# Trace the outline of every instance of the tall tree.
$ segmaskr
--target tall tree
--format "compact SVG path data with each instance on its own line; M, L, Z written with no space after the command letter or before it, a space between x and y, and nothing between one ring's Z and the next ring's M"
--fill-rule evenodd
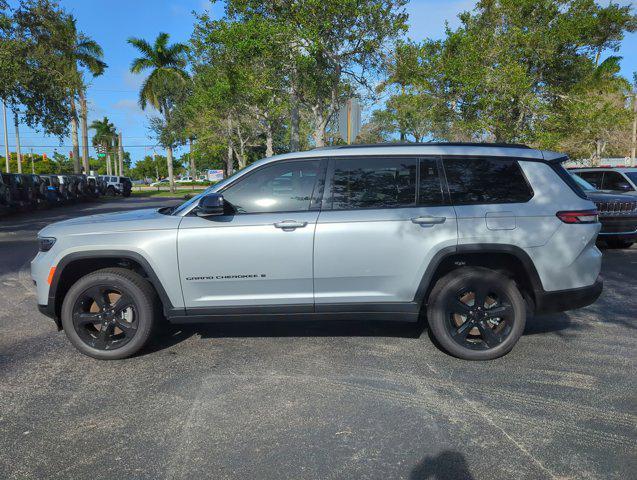
M112 175L111 153L113 153L113 148L117 142L117 133L114 125L110 122L108 118L104 116L103 120L95 120L90 124L89 129L96 130L92 140L93 145L98 149L98 154L101 153L105 154L106 158L106 172L108 175Z
M127 41L138 50L141 56L133 60L130 70L135 75L150 69L150 73L141 87L139 99L140 106L145 109L149 104L162 114L164 123L160 140L166 149L168 170L171 192L174 192L173 157L173 147L176 142L176 133L170 131L172 123L171 115L177 96L183 93L184 88L189 80L189 76L185 69L187 61L186 56L188 49L186 45L181 43L169 44L169 34L160 32L153 45L142 39L136 38L131 38Z
M71 111L71 134L73 146L73 156L75 173L80 173L80 155L78 133L78 119L81 124L83 141L82 160L84 171L88 174L88 145L86 99L86 85L84 81L83 69L94 77L101 75L104 71L107 65L102 59L103 51L99 44L77 30L76 20L73 16L69 16L65 19L66 41L64 47L63 54L67 62L71 77L74 81L69 93L69 100ZM76 106L76 95L80 103L80 115Z
M302 2L264 2L257 0L228 0L226 13L230 18L240 21L247 21L254 18L262 18L274 23L279 34L275 38L279 39L278 51L286 52L289 60L282 71L290 80L291 95L293 108L297 100L307 107L313 124L312 138L317 147L325 145L327 127L343 100L343 88L348 85L368 87L381 65L381 52L385 46L406 31L405 0L309 0Z
M68 91L74 80L69 74L61 48L65 41L65 26L68 15L52 0L22 0L14 10L9 9L6 2L0 0L0 97L11 108L21 107L22 119L30 128L41 129L46 133L62 137L67 134L71 113L68 101Z

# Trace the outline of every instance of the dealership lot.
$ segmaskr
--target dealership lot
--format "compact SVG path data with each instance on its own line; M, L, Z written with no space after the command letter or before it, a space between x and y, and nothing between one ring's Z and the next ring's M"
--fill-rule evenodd
M38 313L27 265L37 250L36 232L48 223L79 215L174 204L178 201L141 198L85 204L0 218L0 478L404 478L408 479L497 478L630 478L637 469L637 319L637 249L604 251L605 290L598 302L582 310L530 319L524 336L510 355L492 362L473 363L454 359L433 347L425 326L379 323L248 323L167 328L142 355L125 361L99 362L79 354L55 328L53 322Z

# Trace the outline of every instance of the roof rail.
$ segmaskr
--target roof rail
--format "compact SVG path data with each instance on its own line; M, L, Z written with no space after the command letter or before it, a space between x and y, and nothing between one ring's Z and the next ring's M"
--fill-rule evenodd
M331 149L371 148L382 147L411 146L459 146L482 147L520 148L525 149L530 149L532 148L524 144L510 143L498 143L476 142L385 142L387 143L369 144L337 145L338 146L322 147L317 148L314 150Z

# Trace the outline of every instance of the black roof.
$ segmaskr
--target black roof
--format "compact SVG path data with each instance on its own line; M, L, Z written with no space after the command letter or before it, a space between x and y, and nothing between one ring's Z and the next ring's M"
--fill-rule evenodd
M346 149L359 148L382 147L411 146L458 146L481 147L490 147L513 148L531 149L532 148L524 144L508 143L498 143L476 142L385 142L387 143L369 144L339 145L335 146L321 147L324 149Z

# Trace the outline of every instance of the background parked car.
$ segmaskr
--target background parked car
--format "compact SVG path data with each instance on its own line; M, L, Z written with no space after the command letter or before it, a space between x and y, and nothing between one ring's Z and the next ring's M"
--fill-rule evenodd
M165 178L155 182L151 183L150 186L155 186L153 187L160 186L169 186L169 179Z
M32 192L28 187L25 182L24 176L20 174L4 173L2 175L4 183L9 186L11 198L11 206L18 208L23 208L31 205L32 201L31 194L32 196Z
M599 167L595 168L575 168L570 171L576 173L595 188L599 190L617 193L627 193L637 196L637 168L611 167Z
M0 206L6 209L10 207L12 203L12 199L11 190L9 184L5 183L3 175L0 175Z
M618 194L608 193L600 191L577 175L573 173L573 177L587 195L596 205L598 210L600 223L603 225L598 235L598 241L604 241L609 248L629 248L637 239L637 198L632 195Z
M32 184L34 193L35 199L37 206L48 206L49 203L47 198L46 191L46 187L43 180L39 175L33 174L27 174L26 176Z
M42 190L43 188L45 200L49 206L56 206L61 204L61 199L59 194L58 185L60 184L52 182L52 179L50 175L39 175L41 184L40 183Z
M125 197L129 197L131 195L132 187L132 183L130 178L121 176L100 176L106 184L106 195L115 196L113 195L119 194Z

